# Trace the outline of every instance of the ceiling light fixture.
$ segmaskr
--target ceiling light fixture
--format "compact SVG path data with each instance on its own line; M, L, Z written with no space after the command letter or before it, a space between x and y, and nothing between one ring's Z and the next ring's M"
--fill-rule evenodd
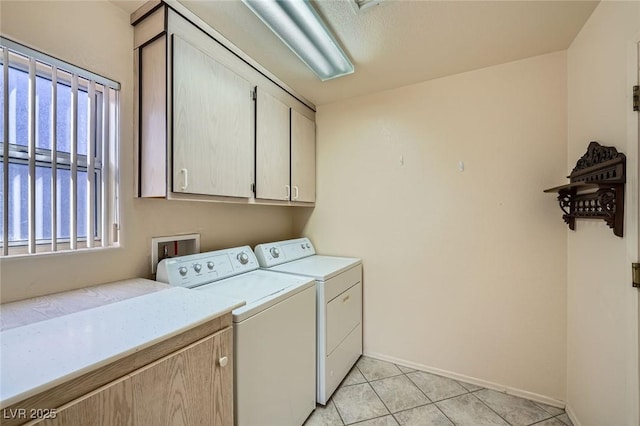
M309 0L242 0L315 74L323 81L354 73L354 67L315 10Z
M378 5L384 0L354 0L356 4L360 10L364 10L372 6Z

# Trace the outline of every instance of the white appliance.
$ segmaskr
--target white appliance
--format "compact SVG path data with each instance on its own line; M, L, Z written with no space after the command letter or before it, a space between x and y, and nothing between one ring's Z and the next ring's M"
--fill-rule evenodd
M297 239L257 245L255 249L256 255L261 267L273 272L293 274L310 277L316 280L317 300L317 402L325 405L337 387L350 370L362 353L362 267L360 259L317 255L311 241L306 238Z
M157 280L175 286L185 287L211 294L244 300L247 304L232 311L234 339L234 406L235 424L239 426L271 425L300 426L315 408L315 366L316 318L315 283L313 279L285 274L274 274L260 269L254 254L248 246L166 259L158 264Z

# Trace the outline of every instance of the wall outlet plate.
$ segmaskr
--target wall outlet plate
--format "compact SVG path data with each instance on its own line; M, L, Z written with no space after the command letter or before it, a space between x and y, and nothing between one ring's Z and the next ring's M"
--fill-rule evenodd
M200 251L200 234L185 234L183 235L177 235L161 237L153 237L151 247L151 270L152 274L156 273L157 264L163 259L167 257L173 257L199 253Z

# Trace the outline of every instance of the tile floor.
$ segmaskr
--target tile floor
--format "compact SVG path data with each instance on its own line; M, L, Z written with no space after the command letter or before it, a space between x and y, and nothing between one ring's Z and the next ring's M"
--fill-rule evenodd
M349 373L325 407L319 405L303 426L337 426L350 425L373 426L395 426L399 425L416 426L494 426L526 426L530 425L545 426L573 426L564 410L470 384L363 356Z

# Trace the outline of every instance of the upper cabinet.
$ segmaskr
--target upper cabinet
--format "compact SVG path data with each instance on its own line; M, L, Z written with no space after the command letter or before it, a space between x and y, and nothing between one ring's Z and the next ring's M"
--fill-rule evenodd
M253 111L252 84L175 34L172 36L173 94L173 192L248 198L252 196L253 174L253 136L252 131Z
M256 199L280 200L309 203L315 203L315 122L299 112L289 107L277 99L258 87L257 92L256 115Z
M282 102L258 87L257 92L256 115L256 198L270 200L289 200L291 193L290 170L290 108Z
M158 2L144 6L133 14L136 80L135 138L137 142L136 159L136 188L138 196L174 199L286 205L313 205L315 197L315 112L312 105L295 96L292 91L180 5Z
M315 122L296 111L291 111L291 166L292 200L303 202L315 202L315 153L316 149L315 140Z

